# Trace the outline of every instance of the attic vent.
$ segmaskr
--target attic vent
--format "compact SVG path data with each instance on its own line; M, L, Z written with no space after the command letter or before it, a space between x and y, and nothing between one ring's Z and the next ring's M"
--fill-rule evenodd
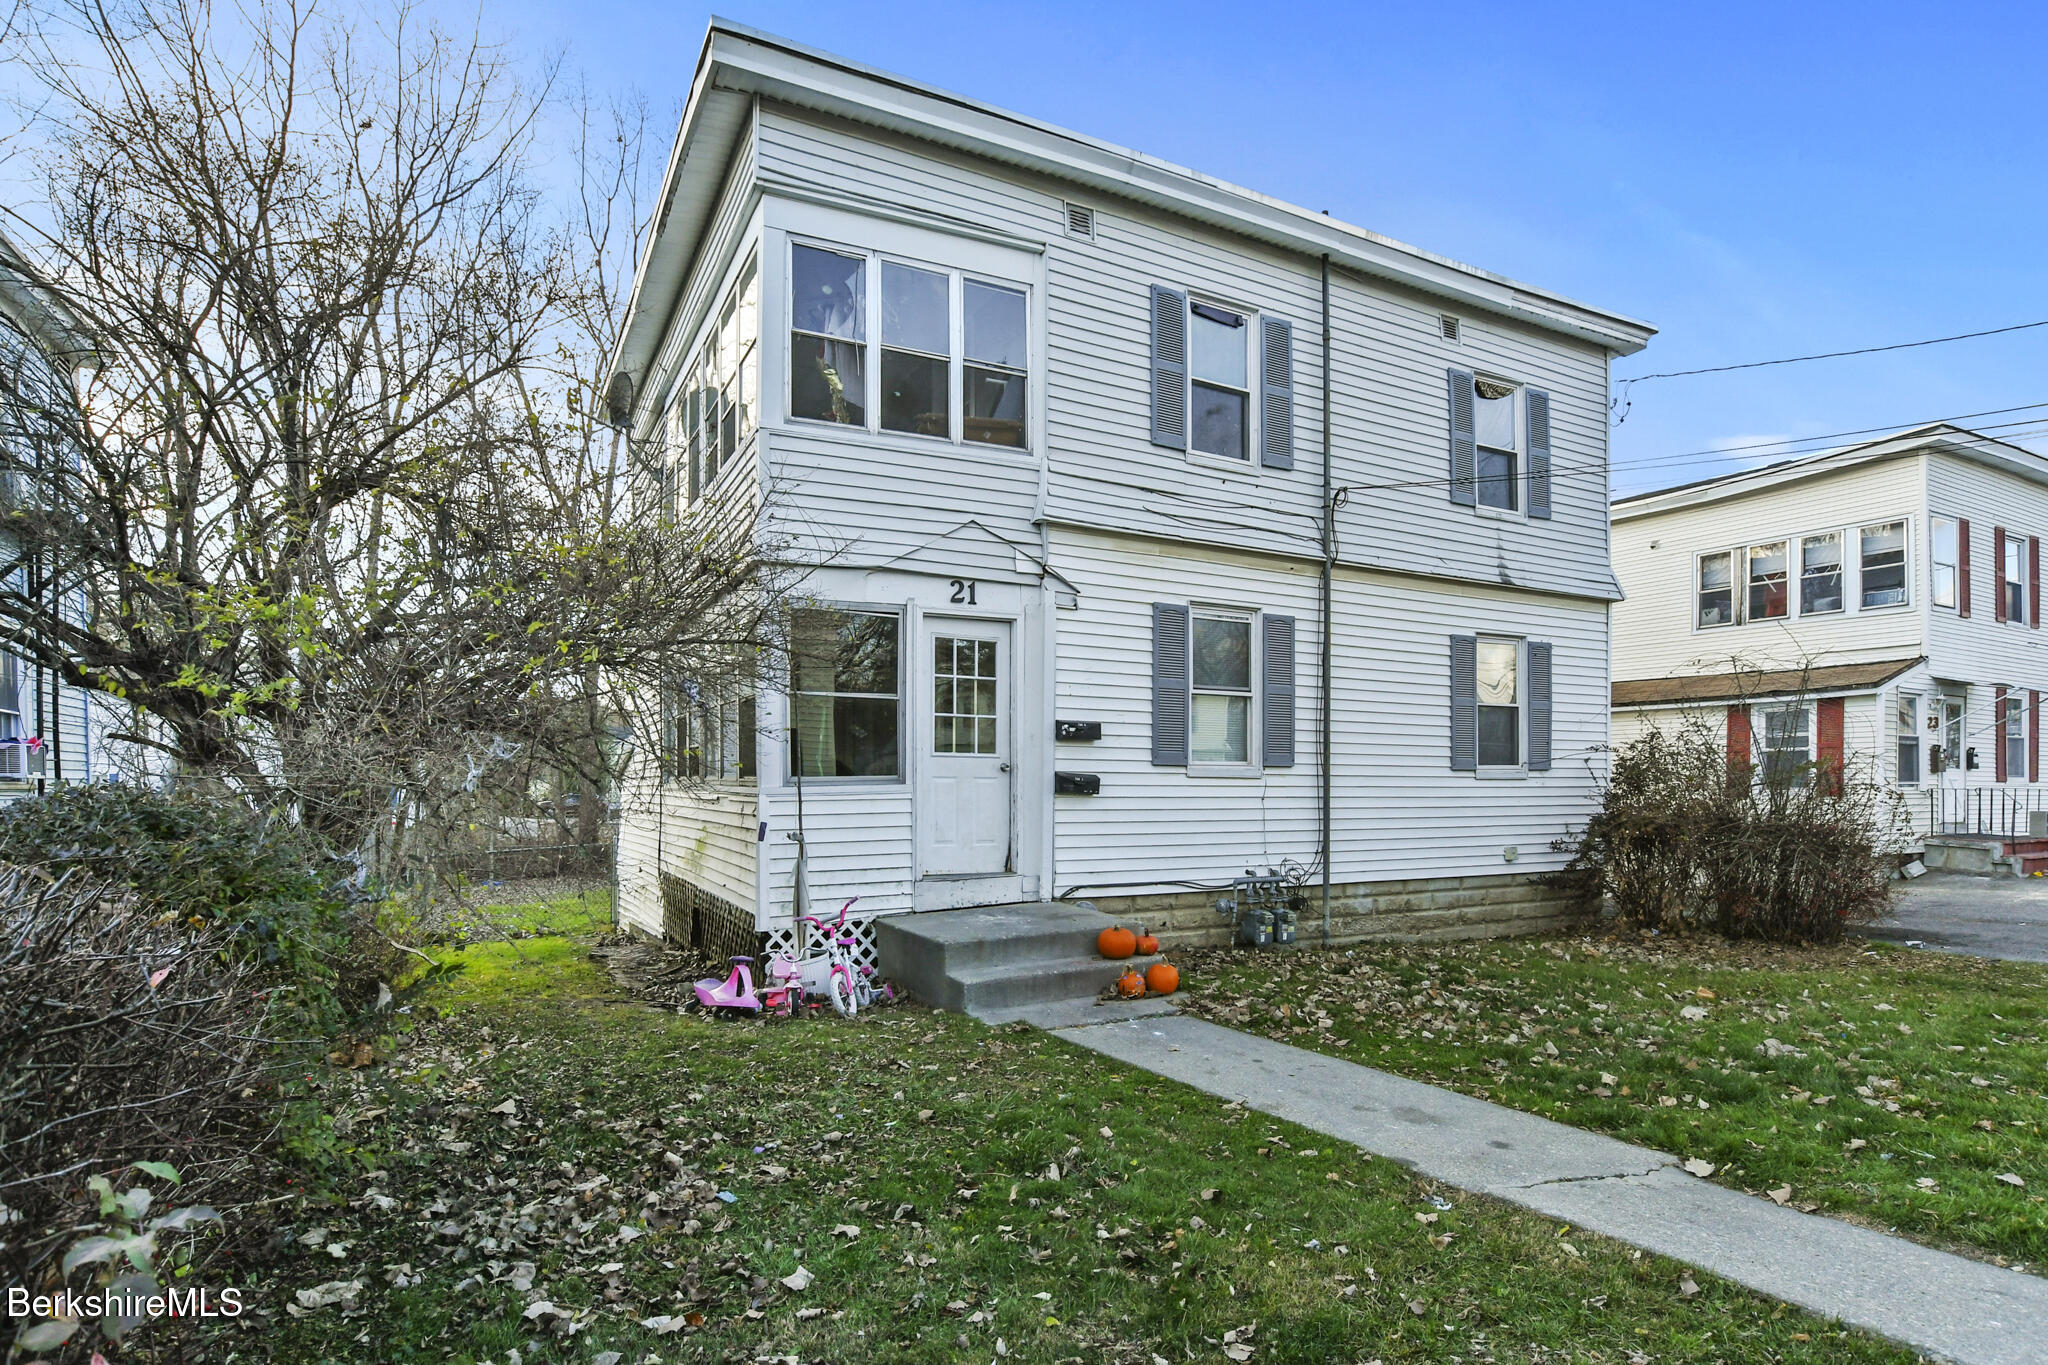
M1077 237L1093 240L1095 235L1095 217L1093 209L1087 206L1069 202L1065 204L1066 229L1069 234Z
M1440 334L1443 339L1456 343L1460 340L1460 319L1455 316L1446 314L1439 317Z

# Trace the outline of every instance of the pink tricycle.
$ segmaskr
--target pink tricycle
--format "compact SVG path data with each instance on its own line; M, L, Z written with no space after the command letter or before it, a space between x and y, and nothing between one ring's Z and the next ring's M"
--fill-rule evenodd
M763 999L756 993L752 970L755 959L747 956L735 956L730 959L732 967L728 978L722 982L715 978L704 978L695 983L694 992L699 1004L707 1010L734 1009L757 1014L763 1007Z

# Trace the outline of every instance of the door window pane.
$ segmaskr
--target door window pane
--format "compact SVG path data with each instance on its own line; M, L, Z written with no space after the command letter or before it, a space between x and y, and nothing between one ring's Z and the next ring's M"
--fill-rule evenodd
M1697 620L1699 626L1706 627L1729 624L1733 619L1732 551L1702 556L1699 562L1699 577L1697 599Z
M893 614L853 611L803 610L792 613L791 661L795 719L790 738L792 768L806 777L856 776L893 777L900 775L898 669L899 618Z
M934 744L936 753L996 754L999 679L996 674L996 641L940 636L934 638Z
M1801 543L1802 566L1801 581L1801 614L1836 612L1843 608L1841 535L1831 534L1807 537Z
M1861 549L1861 606L1874 607L1902 604L1906 601L1905 523L1901 521L1863 528L1860 533Z
M1785 617L1788 609L1787 574L1787 544L1783 541L1751 547L1748 552L1748 578L1749 586L1747 619L1752 621Z

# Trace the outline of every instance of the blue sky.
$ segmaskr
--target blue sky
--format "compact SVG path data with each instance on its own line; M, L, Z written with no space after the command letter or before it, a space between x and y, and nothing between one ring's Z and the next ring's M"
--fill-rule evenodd
M1212 173L1424 247L1654 323L1661 333L1646 352L1616 363L1616 377L1879 345L2048 319L2048 149L2039 94L2048 57L2048 8L2015 4L1417 5L734 3L718 11L746 23ZM1613 442L1617 495L1704 476L1734 465L1696 452L2048 402L2048 328L1918 350L1638 385ZM669 134L710 10L591 0L571 6L515 0L490 6L486 23L536 51L557 47L596 87L645 93ZM2013 433L2048 451L2048 416Z

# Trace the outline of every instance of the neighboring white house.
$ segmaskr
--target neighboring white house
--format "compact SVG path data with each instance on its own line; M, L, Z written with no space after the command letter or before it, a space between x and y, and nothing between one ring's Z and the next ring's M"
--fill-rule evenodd
M1465 933L1545 923L1561 903L1528 877L1561 864L1549 845L1591 810L1608 722L1607 408L1610 358L1640 350L1652 329L1152 158L717 20L702 52L611 374L619 419L669 466L658 485L696 506L766 500L768 532L811 569L794 622L794 674L763 677L756 696L678 695L663 764L645 753L623 801L619 914L629 925L716 941L706 923L779 933L790 920L800 801L812 904L887 913L1084 895L1104 907L1199 913L1244 870L1295 863L1318 888L1326 808L1335 899L1347 934L1398 908L1417 932ZM1324 608L1325 503L1336 505L1333 579ZM1322 684L1325 619L1333 620L1329 691Z
M2048 636L2041 631L2041 537L2048 532L2048 456L1948 424L1933 424L1815 455L1617 501L1613 507L1614 567L1627 597L1614 608L1614 734L1616 743L1702 707L1727 736L1732 755L1769 767L1838 758L1897 786L1919 831L2026 834L2030 810L2048 810L2041 792L2040 704L2048 689Z
M82 325L9 238L0 232L0 442L8 446L10 473L0 480L0 513L37 493L26 471L76 459L68 422L58 413L77 404L76 374L93 359L94 348ZM0 804L57 784L83 781L108 774L101 748L106 721L91 691L65 685L55 671L0 643ZM44 597L63 591L65 619L83 619L84 604L77 589L55 586L46 566L32 559L18 564L16 546L0 520L0 566L14 565L0 582L0 592Z

